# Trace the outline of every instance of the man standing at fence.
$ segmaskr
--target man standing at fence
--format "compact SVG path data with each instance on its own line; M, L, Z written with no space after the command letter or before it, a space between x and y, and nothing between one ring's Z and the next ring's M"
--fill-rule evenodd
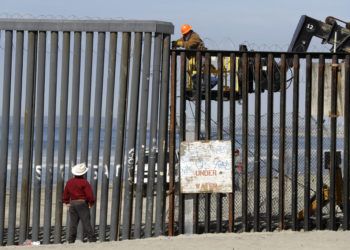
M73 178L69 179L65 187L63 195L63 203L67 204L69 208L70 223L69 228L69 232L68 243L74 243L76 239L79 220L83 221L82 222L84 233L86 233L88 238L89 242L95 242L96 238L93 232L92 227L90 223L90 213L89 209L93 206L95 202L95 198L93 194L92 188L90 184L84 177L85 174L88 170L85 163L81 163L76 165L72 167L72 173L74 176Z

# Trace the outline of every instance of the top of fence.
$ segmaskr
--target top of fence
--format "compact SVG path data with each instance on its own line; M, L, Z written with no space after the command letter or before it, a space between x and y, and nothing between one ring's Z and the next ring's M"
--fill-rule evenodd
M174 34L174 27L172 23L168 22L148 20L68 20L46 19L24 19L4 18L0 18L0 30L17 30L40 31L64 31L107 32L153 32L169 34Z

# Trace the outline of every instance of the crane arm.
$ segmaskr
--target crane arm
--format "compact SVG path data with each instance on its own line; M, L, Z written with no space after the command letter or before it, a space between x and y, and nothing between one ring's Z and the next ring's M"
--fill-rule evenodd
M306 52L310 44L311 40L314 36L322 39L323 43L333 44L333 50L337 52L350 53L350 23L343 22L347 25L344 27L338 24L336 21L342 21L336 18L332 17L327 17L325 22L320 21L305 15L302 15L300 19L297 27L294 33L292 40L288 49L289 52Z

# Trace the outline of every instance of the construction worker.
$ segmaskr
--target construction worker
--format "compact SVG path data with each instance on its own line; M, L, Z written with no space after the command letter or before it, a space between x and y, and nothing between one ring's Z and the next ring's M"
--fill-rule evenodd
M192 30L192 26L188 24L185 24L181 26L181 32L182 36L181 38L177 40L172 42L172 48L182 48L186 49L203 50L207 50L207 49L204 44L204 43L198 34ZM187 80L187 84L186 88L190 90L195 89L197 84L196 83L196 77L197 73L196 64L196 57L192 55L187 57L188 61L187 68L188 77ZM203 85L202 88L204 87Z
M192 30L192 26L188 24L185 24L181 26L181 32L182 36L181 38L177 40L172 42L172 46L173 48L177 48L181 47L187 49L194 49L205 50L207 49L204 44L204 43L198 34Z

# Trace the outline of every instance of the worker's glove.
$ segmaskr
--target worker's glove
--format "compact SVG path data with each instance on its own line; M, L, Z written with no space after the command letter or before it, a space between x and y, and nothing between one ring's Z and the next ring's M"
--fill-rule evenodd
M177 48L177 41L173 41L172 40L171 45L173 49Z

